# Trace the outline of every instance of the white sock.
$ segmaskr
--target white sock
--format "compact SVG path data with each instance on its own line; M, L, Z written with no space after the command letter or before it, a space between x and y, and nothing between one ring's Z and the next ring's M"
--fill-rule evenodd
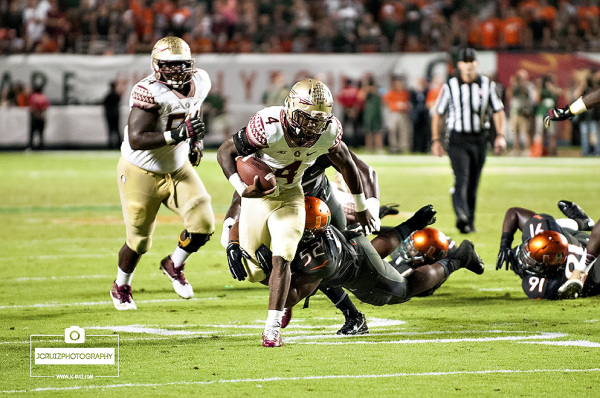
M556 219L557 224L562 228L568 228L576 231L579 230L579 226L577 222L575 220L566 218L559 218L561 219Z
M281 327L281 323L283 315L284 315L284 311L276 310L268 310L268 315L267 320L265 325L265 329L278 329Z
M192 253L190 253L177 246L175 250L171 256L171 258L174 264L174 267L177 268L181 267L186 261Z
M116 282L118 286L127 285L131 285L131 281L134 273L134 271L130 273L126 273L123 271L118 267Z

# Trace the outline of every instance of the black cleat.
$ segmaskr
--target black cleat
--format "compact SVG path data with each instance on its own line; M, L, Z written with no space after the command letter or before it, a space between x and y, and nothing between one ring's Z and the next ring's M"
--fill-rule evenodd
M469 221L463 218L458 218L456 224L457 229L463 234L467 234L473 232L473 230L471 226L470 225Z
M415 212L414 215L407 220L405 222L408 227L411 231L419 230L424 228L436 222L436 214L437 212L430 203L429 205L424 206Z
M357 315L353 316L346 317L345 323L340 330L337 331L336 335L360 335L369 333L366 318L363 313L359 312Z
M560 200L558 203L558 207L565 216L578 222L581 230L587 231L591 231L595 223L583 210L580 206L573 202L564 200Z
M561 286L558 290L558 299L577 299L580 295L583 289L583 282L578 279L570 279Z
M485 266L482 260L476 252L474 246L472 242L465 239L460 245L454 257L460 261L460 266L476 274L480 275L484 273Z

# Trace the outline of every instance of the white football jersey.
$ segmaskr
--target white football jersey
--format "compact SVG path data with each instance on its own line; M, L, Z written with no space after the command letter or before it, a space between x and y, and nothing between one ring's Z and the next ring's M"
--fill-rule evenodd
M199 110L211 87L211 81L206 71L197 69L190 82L191 88L188 96L184 96L178 92L157 81L153 73L136 84L132 90L129 101L130 107L138 107L145 110L158 111L159 117L152 131L163 131L170 130L178 126L189 113L194 114ZM121 147L121 153L124 158L133 164L145 170L158 173L170 173L180 168L188 160L189 146L187 140L176 145L168 145L153 149L141 150L134 150L130 147L128 135L128 128L125 127L124 140Z
M265 108L256 113L250 120L246 129L246 133L249 143L259 150L253 155L259 157L273 169L277 182L277 190L273 195L277 196L281 190L285 190L300 185L302 176L305 170L314 163L319 156L325 154L340 145L342 134L341 122L334 116L321 135L315 140L307 143L302 146L297 146L285 133L281 122L285 116L284 106L274 106Z

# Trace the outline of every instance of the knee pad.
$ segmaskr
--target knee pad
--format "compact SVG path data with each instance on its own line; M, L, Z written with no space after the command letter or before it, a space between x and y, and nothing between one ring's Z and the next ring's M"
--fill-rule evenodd
M127 244L132 250L141 255L146 253L150 249L152 242L152 241L151 237L143 237L145 238L138 237L134 237L136 238L129 239L127 240Z
M202 246L208 242L212 234L190 233L186 230L183 230L178 239L178 246L184 250L189 253L193 253L199 250Z

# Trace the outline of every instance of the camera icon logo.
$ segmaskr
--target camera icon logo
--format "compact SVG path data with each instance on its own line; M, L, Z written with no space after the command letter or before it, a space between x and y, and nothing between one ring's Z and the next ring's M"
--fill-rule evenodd
M84 329L77 326L72 326L70 327L65 329L65 343L72 344L81 344L85 342L85 331Z

